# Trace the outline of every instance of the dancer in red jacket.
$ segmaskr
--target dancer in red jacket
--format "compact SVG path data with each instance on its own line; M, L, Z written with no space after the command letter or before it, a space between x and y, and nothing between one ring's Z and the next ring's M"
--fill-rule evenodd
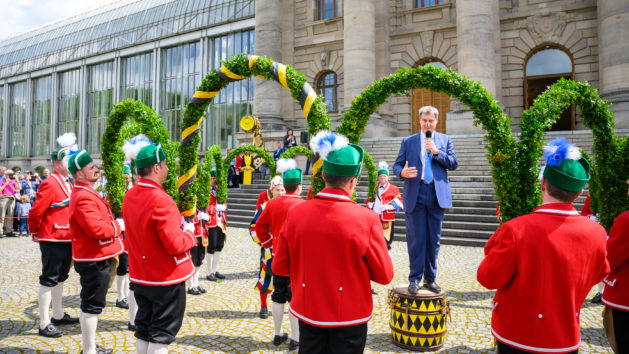
M607 244L608 259L610 267L610 274L604 279L605 287L602 298L602 302L610 309L611 313L612 325L616 343L616 353L629 353L629 337L625 334L629 333L629 210L616 218L612 227ZM610 343L614 340L610 337Z
M68 180L69 173L67 163L63 161L76 141L75 133L68 133L59 137L57 141L61 146L56 148L51 155L54 171L52 175L41 183L38 189L37 196L28 217L28 224L34 241L38 242L42 257L42 273L39 278L40 284L38 301L40 318L39 327L39 335L47 337L59 337L64 333L54 325L73 324L78 323L78 318L71 317L63 311L62 301L64 282L68 277L72 259L72 248L69 227L69 202L72 188ZM49 308L52 301L53 317L49 317Z
M279 236L272 266L275 275L290 276L292 287L292 298L289 311L299 319L300 349L305 352L332 352L342 348L347 352L363 352L367 334L367 322L371 319L373 307L370 280L386 285L393 279L393 266L383 237L382 228L378 215L367 209L354 203L350 198L355 188L362 165L364 151L360 146L349 144L346 137L335 133L319 132L311 141L312 150L323 158L323 178L327 186L311 200L295 206L289 211Z
M394 229L395 213L401 211L403 208L403 199L398 187L389 183L389 165L384 161L380 161L378 169L378 181L376 197L374 201L367 199L366 202L368 208L379 214L382 223L384 235L388 248L390 251L394 235Z
M296 168L296 162L292 159L279 159L277 163L277 171L282 174L283 184L286 193L282 196L269 200L255 225L255 233L262 246L271 250L273 255L278 245L279 233L286 219L286 215L291 208L304 202L300 196L302 189L302 170ZM275 334L273 342L277 347L289 337L285 332L282 336L281 327L283 320L285 304L291 301L292 296L289 276L273 275L272 312ZM297 349L299 345L299 328L297 318L289 312L291 328L289 347L291 351Z
M497 340L499 353L576 353L580 345L580 323L579 316L582 304L591 288L609 272L609 265L606 259L606 233L603 227L579 214L572 205L590 178L590 166L576 147L563 138L557 138L544 148L547 163L541 183L542 203L534 212L506 222L496 231L485 246L485 257L478 268L477 277L479 282L488 289L497 289L494 301L491 330Z
M123 245L121 237L122 227L121 222L116 221L109 205L91 186L99 180L99 170L86 151L81 151L71 156L68 163L70 171L73 175L76 182L69 205L70 218L69 222L70 232L72 239L72 253L75 269L80 276L81 288L81 313L80 317L83 353L89 354L98 353L110 353L112 349L105 349L96 345L95 340L98 318L106 303L106 297L110 275L111 258L123 253Z
M196 243L193 223L186 223L182 231L180 213L174 201L161 186L167 179L168 168L165 161L166 157L161 145L155 145L149 142L135 142L143 146L136 155L126 154L135 159L136 172L139 178L135 186L129 190L125 196L122 209L126 227L126 237L129 255L130 280L134 285L134 294L138 307L135 323L136 348L138 353L167 352L169 343L173 342L182 325L186 302L185 282L196 272L189 251Z

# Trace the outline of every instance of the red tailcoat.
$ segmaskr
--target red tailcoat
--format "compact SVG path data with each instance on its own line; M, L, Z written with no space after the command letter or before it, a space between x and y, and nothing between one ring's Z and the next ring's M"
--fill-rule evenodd
M401 195L398 187L389 183L384 187L381 198L381 205L387 205L391 203L394 199L398 198L400 203L403 203L402 195ZM384 222L395 221L395 216L396 210L388 210L384 211L380 214L380 219ZM367 199L366 202L367 207L369 208L370 199ZM381 184L377 184L377 188L379 188ZM371 209L369 210L373 210L373 204ZM378 198L377 194L375 198Z
M125 233L129 250L129 269L131 282L151 286L163 286L181 283L190 278L195 273L195 268L192 262L189 251L196 243L196 239L192 232L182 230L180 213L173 199L156 183L150 179L139 178L138 182L126 193L122 207L125 224Z
M123 252L123 245L121 237L121 229L112 212L108 203L89 185L77 182L73 191L69 206L70 220L70 233L72 237L72 253L74 262L86 262L99 261L111 258Z
M601 280L609 271L605 248L606 232L599 224L580 215L570 203L551 203L541 205L533 213L519 217L503 224L492 236L485 247L485 257L478 268L477 279L487 289L498 289L494 298L491 331L498 341L523 350L542 353L547 352L563 353L577 350L580 345L580 327L579 314L583 303L590 289Z
M206 224L206 228L210 228L217 227L219 219L224 228L227 224L227 209L223 212L219 213L217 210L216 190L213 186L211 189L210 200L205 212L209 215L210 219Z
M256 210L258 210L261 206L261 205L270 200L271 200L271 194L270 189L267 189L259 194L255 209Z
M284 196L268 201L262 213L256 223L255 230L257 236L262 246L269 249L272 245L274 252L277 248L277 241L279 236L279 232L285 222L287 213L293 206L298 205L304 202L298 194L285 194Z
M612 227L607 244L608 259L610 266L610 273L605 280L605 288L603 294L602 302L608 306L623 311L629 311L629 211L622 214L616 218Z
M69 200L71 193L71 186L64 181L64 177L56 171L40 184L35 201L29 213L28 220L29 229L32 235L34 241L57 242L71 242L71 238L69 228L69 204L65 204L64 201Z
M290 310L297 318L311 325L323 327L351 326L368 322L371 318L373 307L370 280L387 285L393 278L393 266L384 240L382 226L378 216L366 208L356 205L344 191L326 187L311 200L302 203L289 210L285 223L281 230L275 255L272 265L273 274L291 277L292 299Z

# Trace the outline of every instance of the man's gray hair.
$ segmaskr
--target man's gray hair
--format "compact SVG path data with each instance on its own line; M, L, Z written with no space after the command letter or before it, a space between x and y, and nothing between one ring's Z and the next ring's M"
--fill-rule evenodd
M436 119L438 120L438 116L439 114L438 109L432 106L422 106L418 112L420 120L423 114L434 114Z

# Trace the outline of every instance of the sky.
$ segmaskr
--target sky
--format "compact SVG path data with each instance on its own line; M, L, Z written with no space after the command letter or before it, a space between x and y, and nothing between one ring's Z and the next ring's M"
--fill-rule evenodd
M33 28L61 19L84 12L108 3L114 2L116 0L0 0L0 40L8 38L27 31Z

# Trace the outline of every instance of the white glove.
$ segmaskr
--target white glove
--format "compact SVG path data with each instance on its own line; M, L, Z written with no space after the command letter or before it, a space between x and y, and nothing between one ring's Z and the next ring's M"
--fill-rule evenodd
M120 218L116 219L116 220L120 227L123 232L125 231L125 226L124 222L122 218Z
M227 210L227 206L224 204L217 204L216 208L217 212L223 212Z
M382 206L383 210L391 211L392 210L396 210L395 206L389 204L387 205Z
M374 202L369 202L368 204L368 208L371 209L373 209Z
M199 212L198 216L199 220L204 221L209 221L210 218L208 214L204 212Z
M184 225L184 231L188 231L194 234L195 228L194 224L186 221L185 220L183 221Z

